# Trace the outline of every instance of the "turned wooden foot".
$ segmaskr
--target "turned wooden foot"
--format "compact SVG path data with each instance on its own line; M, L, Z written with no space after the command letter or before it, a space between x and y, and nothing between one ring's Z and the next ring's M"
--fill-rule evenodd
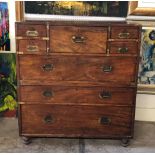
M30 137L22 137L23 143L27 145L31 143L32 141Z
M124 138L121 140L121 144L123 147L127 147L129 144L130 140L128 138Z

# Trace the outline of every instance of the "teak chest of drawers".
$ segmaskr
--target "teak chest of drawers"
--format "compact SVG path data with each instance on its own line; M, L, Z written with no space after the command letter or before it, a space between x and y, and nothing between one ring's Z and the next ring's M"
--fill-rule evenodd
M68 137L91 138L108 138L121 139L126 146L129 139L133 137L134 129L135 104L137 85L137 75L139 58L140 44L140 34L141 26L125 23L85 22L43 22L39 21L31 22L26 21L16 23L17 62L18 78L19 123L19 130L20 136L27 137L23 139L28 143L29 137Z

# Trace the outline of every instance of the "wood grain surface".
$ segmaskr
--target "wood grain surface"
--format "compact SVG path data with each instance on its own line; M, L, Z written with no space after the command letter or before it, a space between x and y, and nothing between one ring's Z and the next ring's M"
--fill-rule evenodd
M124 39L138 39L139 37L139 27L134 27L130 26L126 27L122 26L113 26L111 29L111 38L116 39L121 39L120 34L123 33L128 33L127 37L121 38Z
M51 52L70 53L106 53L107 32L107 28L105 27L100 28L92 27L78 27L56 26L58 27L51 26L50 29L50 50Z
M22 133L23 134L44 134L61 136L68 137L96 137L100 138L106 136L125 136L130 135L130 130L132 117L132 108L113 107L109 106L110 107L100 106L79 106L73 105L69 106L61 105L22 105L21 108ZM101 118L106 120L104 124L104 120L101 124Z
M25 103L28 104L55 104L86 104L95 105L99 104L104 105L108 105L115 106L120 105L129 106L129 105L133 106L134 100L135 88L125 88L105 87L75 87L56 86L51 86L47 85L49 86L21 86L20 88L20 92L21 96L20 101Z
M140 46L140 34L141 26L133 24L129 24L122 22L115 23L103 22L87 22L53 21L24 21L16 23L16 42L17 52L18 99L19 105L18 109L19 117L19 135L30 137L71 137L94 138L132 138L134 131L134 121L136 97L137 83L138 66Z
M23 55L23 56L19 57L19 62L20 70L19 68L20 75L20 79L23 80L35 80L46 80L46 79L54 81L89 81L108 82L117 81L118 83L122 83L126 84L127 83L134 82L135 80L135 73L137 60L136 58L124 57L97 57L69 56L53 56L51 57ZM46 65L51 65L51 70L46 71L42 68ZM110 69L111 67L111 71L105 71Z

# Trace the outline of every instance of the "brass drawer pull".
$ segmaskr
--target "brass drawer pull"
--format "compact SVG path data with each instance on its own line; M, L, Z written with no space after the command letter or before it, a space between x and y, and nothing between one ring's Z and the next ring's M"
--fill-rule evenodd
M111 94L111 93L106 91L103 91L99 94L99 98L102 99L110 99L112 95Z
M109 125L111 123L111 119L109 117L105 116L104 116L100 118L100 124L105 125Z
M119 33L118 36L120 39L127 39L129 37L130 33L129 33L121 32L123 33Z
M53 64L46 64L42 66L42 68L43 70L48 72L53 70L54 67Z
M128 52L128 48L126 47L121 47L123 48L118 48L118 52L124 54L122 53L127 53Z
M30 52L35 52L39 51L39 50L38 46L36 46L28 45L27 47L27 51Z
M37 37L39 35L38 31L32 31L28 30L27 32L26 30L26 36L31 37Z
M81 36L72 36L72 41L75 43L84 43L86 39L85 37Z
M53 123L54 121L53 117L50 115L48 115L44 117L44 122L47 124Z
M53 97L53 92L49 90L45 90L43 93L43 96L48 97Z
M106 66L102 66L102 68L103 72L109 73L107 72L112 72L113 67L109 65L104 65Z

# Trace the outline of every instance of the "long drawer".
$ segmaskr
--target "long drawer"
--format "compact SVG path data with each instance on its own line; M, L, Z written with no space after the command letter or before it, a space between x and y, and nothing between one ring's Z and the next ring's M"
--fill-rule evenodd
M25 55L21 55L23 56L19 56L19 68L20 80L42 80L47 81L45 80L52 81L83 81L108 82L112 82L112 81L125 84L129 84L135 82L135 76L136 70L137 58L131 57L98 57L86 56L88 57L80 56L64 56L56 55L51 57L47 56Z
M94 105L101 104L110 105L108 104L115 105L127 105L125 106L133 105L134 101L135 88L123 88L103 87L79 87L59 86L51 86L47 85L49 86L21 86L20 89L20 101L29 104L73 104L77 105L82 104L89 104Z
M48 135L48 136L71 137L99 137L97 138L106 137L110 137L127 136L131 135L132 113L132 108L128 108L105 106L87 106L59 105L20 105L21 115L21 120L22 124L21 129L21 135L26 135L43 136Z

